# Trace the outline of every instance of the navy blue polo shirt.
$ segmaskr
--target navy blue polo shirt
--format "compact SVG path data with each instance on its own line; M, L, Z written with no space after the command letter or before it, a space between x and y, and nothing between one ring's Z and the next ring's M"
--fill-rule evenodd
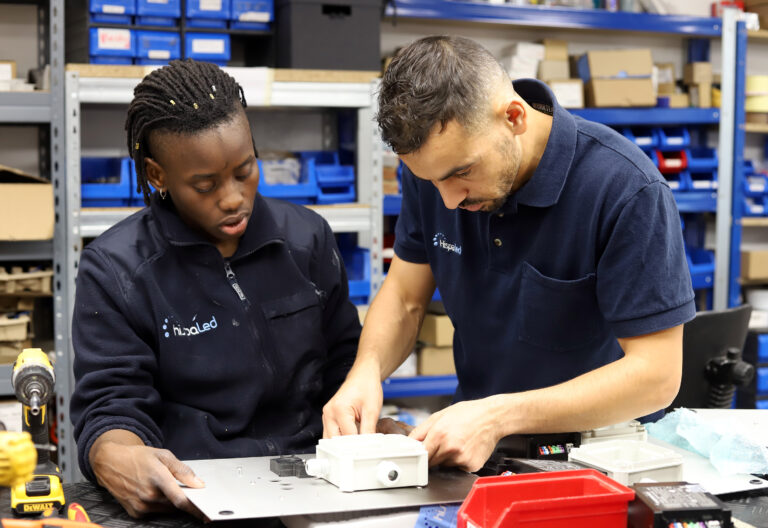
M678 211L671 190L649 158L633 144L608 127L575 117L559 106L548 87L536 80L515 81L515 91L535 108L553 114L553 124L544 155L530 180L494 213L447 209L433 184L417 178L407 169L403 171L403 206L396 228L395 253L404 261L430 264L447 312L455 327L454 354L458 378L457 401L547 387L573 378L620 358L623 354L616 338L638 336L677 326L695 317L694 295L685 256Z

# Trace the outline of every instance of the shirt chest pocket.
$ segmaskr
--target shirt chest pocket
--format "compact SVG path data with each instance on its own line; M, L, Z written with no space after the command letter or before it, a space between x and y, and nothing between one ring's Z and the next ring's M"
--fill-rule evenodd
M261 305L269 331L273 340L273 346L279 353L278 361L284 369L291 369L298 361L305 361L322 354L325 347L322 331L322 312L318 296L315 291L307 289L288 296L263 302Z
M518 311L520 315L518 336L521 341L553 351L564 351L580 348L588 345L600 336L600 314L595 293L596 277L594 272L575 280L560 280L545 276L528 263L524 261L521 280Z

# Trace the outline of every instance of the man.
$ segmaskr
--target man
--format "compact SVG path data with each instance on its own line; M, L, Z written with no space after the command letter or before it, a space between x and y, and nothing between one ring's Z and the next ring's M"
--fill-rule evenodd
M428 303L436 284L455 328L454 354L459 384L453 405L437 413L410 433L425 444L432 464L456 465L471 471L481 468L500 438L509 434L585 430L648 415L670 404L680 387L683 324L695 316L694 297L685 258L679 218L671 191L648 157L618 134L604 126L573 117L559 105L545 84L530 80L512 82L487 50L467 39L456 37L428 37L412 43L398 54L385 73L379 97L378 121L384 138L407 166L403 176L403 205L396 231L395 255L388 276L367 315L355 363L344 384L324 408L324 435L350 434L373 431L382 401L381 382L407 357L413 346Z

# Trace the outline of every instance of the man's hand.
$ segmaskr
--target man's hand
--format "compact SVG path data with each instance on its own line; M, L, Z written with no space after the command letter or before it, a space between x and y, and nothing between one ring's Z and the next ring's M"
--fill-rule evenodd
M125 509L131 517L138 518L149 513L168 512L178 509L200 518L204 517L198 509L187 499L177 481L190 488L202 488L204 484L189 467L178 460L170 451L145 446L137 436L127 431L113 430L105 433L95 441L89 454L92 468L100 485L106 488Z
M483 466L492 453L502 435L494 413L490 411L490 397L485 399L460 402L431 415L427 420L412 431L409 436L422 442L428 453L430 466L439 465L457 466L468 471L477 471Z
M340 435L360 434L371 434L376 432L376 427L383 401L383 395L379 370L377 367L367 367L363 365L356 365L338 391L323 408L323 438L329 438Z

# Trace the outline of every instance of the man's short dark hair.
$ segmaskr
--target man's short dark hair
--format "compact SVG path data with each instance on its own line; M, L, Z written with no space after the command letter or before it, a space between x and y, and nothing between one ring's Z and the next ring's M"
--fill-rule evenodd
M379 109L377 119L384 140L397 154L405 154L419 150L426 141L430 131L438 122L442 127L454 119L471 132L487 121L489 114L489 95L501 79L509 80L508 76L487 49L467 38L451 36L430 36L416 41L401 50L392 61L384 74L378 98Z

